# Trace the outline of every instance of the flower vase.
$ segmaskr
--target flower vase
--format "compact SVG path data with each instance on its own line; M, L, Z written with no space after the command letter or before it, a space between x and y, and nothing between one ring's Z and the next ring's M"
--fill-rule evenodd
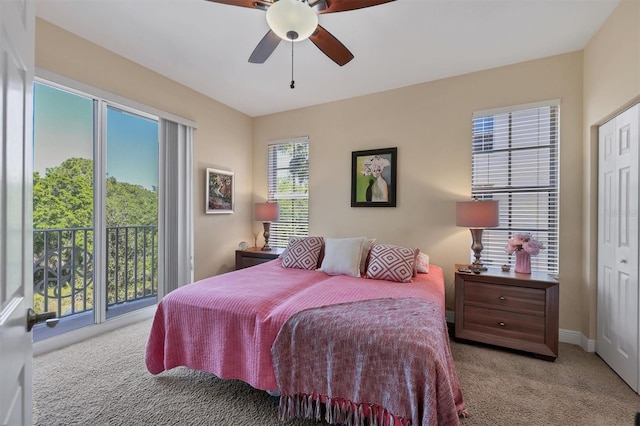
M516 256L515 273L531 274L531 255L523 250L515 251Z

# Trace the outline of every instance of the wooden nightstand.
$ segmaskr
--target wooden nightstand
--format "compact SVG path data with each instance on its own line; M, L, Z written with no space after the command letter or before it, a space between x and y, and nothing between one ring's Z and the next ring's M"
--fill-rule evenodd
M558 329L559 283L555 278L545 273L519 274L512 271L504 272L499 269L490 269L480 274L458 272L458 268L465 265L456 265L455 284L455 337L533 353L538 357L552 361L556 359L558 354Z
M274 248L270 251L263 251L258 247L252 247L245 250L236 250L236 264L235 269L237 270L257 265L277 258L285 249Z

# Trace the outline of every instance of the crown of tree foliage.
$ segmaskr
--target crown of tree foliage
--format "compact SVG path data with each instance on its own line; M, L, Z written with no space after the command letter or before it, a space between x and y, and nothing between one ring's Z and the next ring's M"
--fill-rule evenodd
M34 172L33 199L33 224L35 229L56 229L93 227L93 160L80 158L70 158L58 166L47 169L43 177L38 172ZM151 225L157 224L157 191L153 191L138 185L117 181L116 177L108 177L106 184L107 188L106 207L106 221L108 227L120 226Z

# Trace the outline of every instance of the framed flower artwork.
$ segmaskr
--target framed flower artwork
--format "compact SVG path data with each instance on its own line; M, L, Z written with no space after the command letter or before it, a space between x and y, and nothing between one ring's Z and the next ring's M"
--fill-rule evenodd
M206 171L206 199L205 203L206 209L206 214L222 214L234 212L234 173L229 171L207 168Z
M397 181L397 147L391 148L377 149L352 152L351 200L351 207L396 207Z

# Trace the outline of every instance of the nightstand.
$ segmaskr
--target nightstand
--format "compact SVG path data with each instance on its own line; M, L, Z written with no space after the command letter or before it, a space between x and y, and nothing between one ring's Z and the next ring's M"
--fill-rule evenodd
M258 247L252 247L245 250L236 250L236 264L235 269L237 270L257 265L278 258L280 254L284 251L284 249L274 248L269 251L263 251Z
M557 279L545 273L520 274L512 271L506 272L492 268L479 274L458 272L458 268L465 265L456 265L455 284L455 338L479 342L529 352L540 358L552 361L556 359L558 354L559 302L559 284Z

